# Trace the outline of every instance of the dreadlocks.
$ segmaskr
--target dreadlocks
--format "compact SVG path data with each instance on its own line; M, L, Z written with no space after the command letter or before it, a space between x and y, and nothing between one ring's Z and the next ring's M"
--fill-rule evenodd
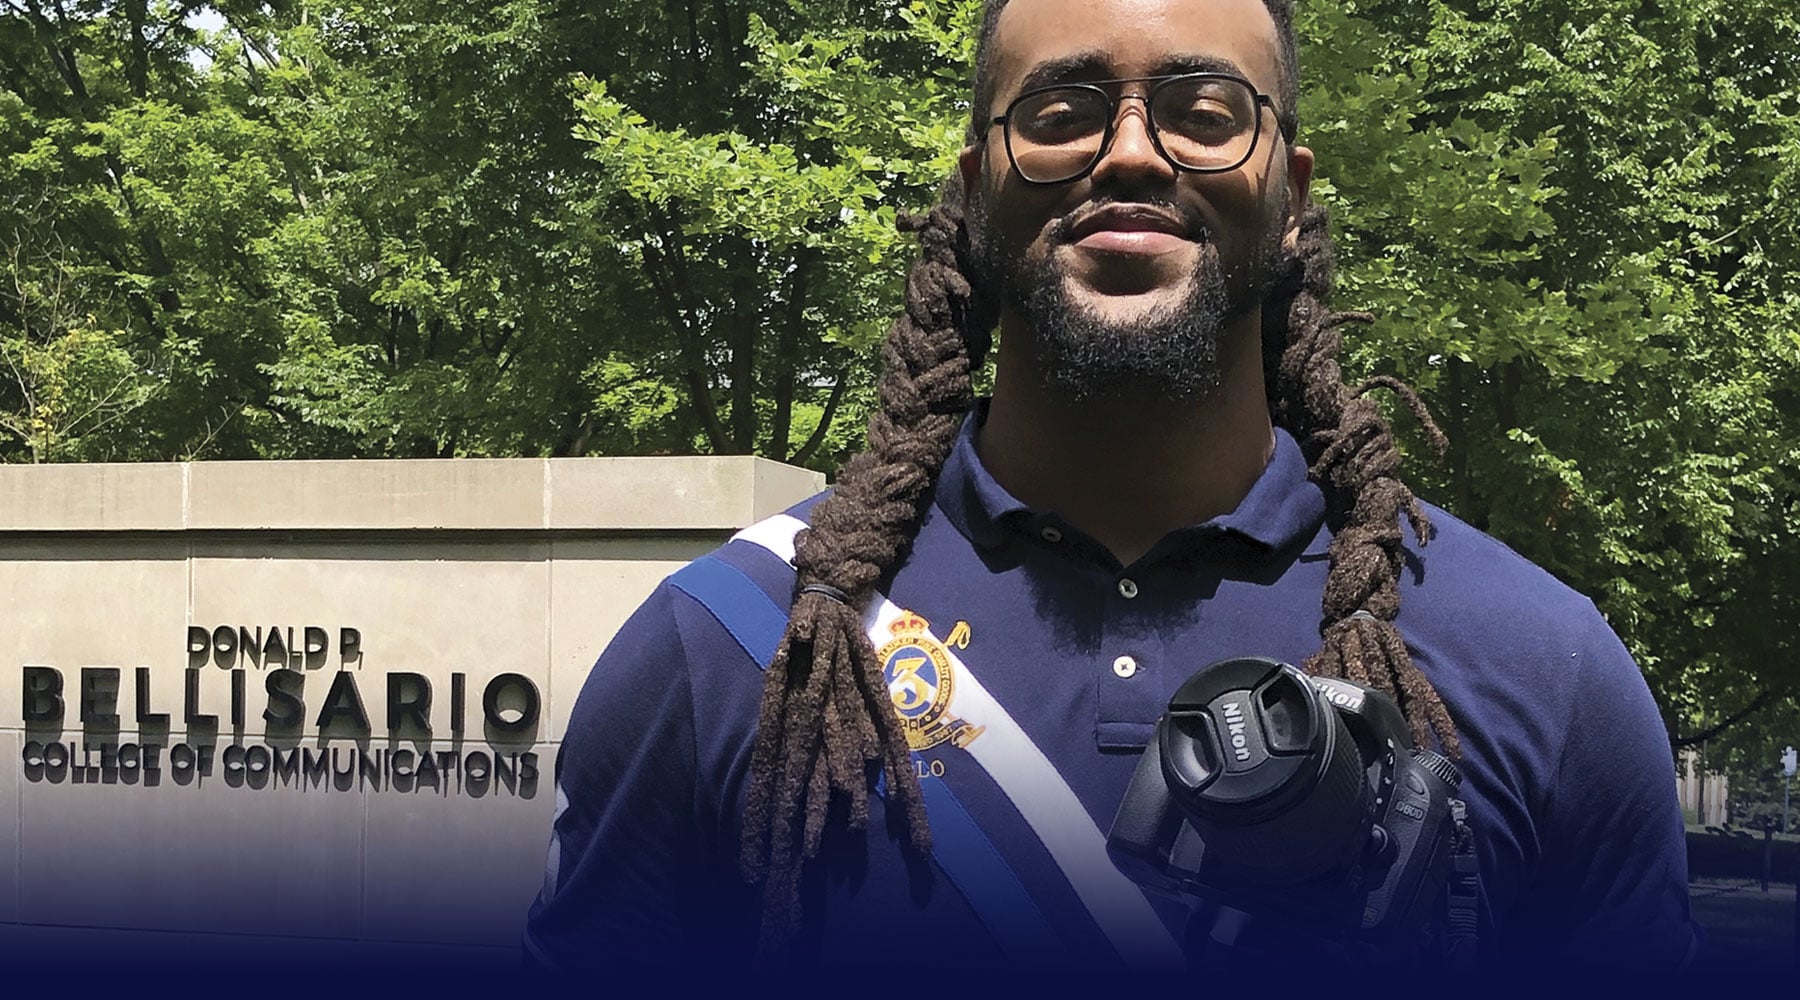
M869 817L867 768L877 763L886 774L888 801L904 819L912 848L928 853L931 843L920 789L875 651L862 626L862 611L882 578L900 565L933 495L935 483L973 399L970 374L984 364L997 315L988 297L975 287L961 183L953 177L930 212L901 221L919 240L922 254L907 276L904 311L884 341L878 409L870 419L867 449L849 462L796 541L797 583L788 626L766 678L755 739L739 863L747 878L765 883L761 951L779 954L798 922L800 869L818 851L833 800L843 801L851 828L864 828ZM1307 207L1285 277L1264 304L1263 354L1270 413L1303 446L1312 480L1324 490L1333 540L1323 606L1322 647L1303 667L1380 688L1400 705L1416 740L1459 752L1456 730L1438 694L1414 664L1395 625L1403 557L1402 514L1423 545L1430 529L1417 499L1398 477L1400 454L1390 427L1366 393L1376 387L1392 390L1417 414L1435 446L1443 439L1415 393L1399 381L1381 376L1353 389L1344 384L1339 364L1343 324L1371 317L1327 310L1334 262L1324 210ZM1288 129L1294 121L1294 58L1290 0L1265 0L1283 43L1281 113ZM990 0L977 54L975 121L984 121L990 112L989 46L1005 0Z
M903 218L901 227L917 232L922 251L907 280L904 314L892 325L884 345L878 409L869 421L868 449L845 464L832 494L819 503L796 542L797 592L786 633L767 673L753 752L739 864L749 880L765 880L762 951L779 951L797 920L799 866L819 848L832 791L847 796L851 828L863 828L869 817L866 765L878 761L887 775L889 800L903 812L914 849L931 850L921 792L878 660L861 624L861 612L883 574L900 563L973 398L970 372L985 362L995 316L978 305L969 280L968 241L959 191L949 190L927 215Z
M1380 375L1353 389L1344 384L1338 360L1345 323L1373 321L1368 313L1330 312L1327 307L1334 265L1325 209L1312 205L1304 211L1291 277L1265 304L1262 340L1270 409L1276 423L1294 434L1309 462L1309 476L1327 495L1327 520L1334 533L1323 605L1322 649L1302 665L1311 674L1339 677L1377 688L1393 698L1406 716L1416 743L1427 746L1433 738L1455 757L1461 752L1455 728L1438 694L1414 664L1394 623L1399 609L1399 578L1404 556L1399 518L1404 513L1421 545L1429 538L1429 524L1417 498L1397 476L1401 458L1392 430L1367 393L1376 387L1391 390L1414 412L1434 449L1441 453L1448 443L1413 389L1396 379Z

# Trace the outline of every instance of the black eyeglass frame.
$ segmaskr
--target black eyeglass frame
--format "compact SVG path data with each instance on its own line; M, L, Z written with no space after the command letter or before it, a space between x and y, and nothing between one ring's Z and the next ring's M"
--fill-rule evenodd
M1142 100L1145 106L1145 122L1153 147L1166 162L1181 172L1204 174L1228 172L1240 168L1254 156L1260 140L1262 116L1259 109L1254 121L1251 142L1241 159L1227 166L1194 167L1183 164L1170 155L1162 143L1152 108L1158 92L1176 81L1199 79L1227 80L1242 85L1251 93L1255 107L1266 107L1275 115L1279 133L1290 143L1294 137L1271 96L1262 93L1248 80L1235 74L1215 72L1194 72L1145 77L1110 79L1056 84L1031 89L1016 96L1008 105L1004 114L993 117L988 124L989 129L997 125L1003 127L1003 143L1013 170L1025 183L1042 186L1071 183L1089 176L1109 151L1116 130L1120 103L1128 99ZM1045 93L1072 89L1094 92L1107 102L1104 134L1095 154L1086 166L1069 177L1050 181L1033 180L1024 174L1013 151L1010 119L1020 103ZM1122 94L1115 99L1104 87L1121 84L1150 83L1155 84L1144 94ZM984 144L987 140L988 132L979 137Z

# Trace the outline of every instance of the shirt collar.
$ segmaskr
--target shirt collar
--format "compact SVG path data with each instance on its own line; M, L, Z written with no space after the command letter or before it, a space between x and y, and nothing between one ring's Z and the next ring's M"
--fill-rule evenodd
M1275 448L1270 461L1236 510L1185 530L1235 534L1268 550L1299 549L1319 536L1325 509L1323 493L1307 476L1307 464L1299 445L1287 431L1278 427L1275 431ZM991 476L976 453L976 435L987 414L987 400L981 400L965 419L955 444L943 467L936 493L937 507L975 545L990 549L1018 536L1011 524L1041 515L1011 495Z

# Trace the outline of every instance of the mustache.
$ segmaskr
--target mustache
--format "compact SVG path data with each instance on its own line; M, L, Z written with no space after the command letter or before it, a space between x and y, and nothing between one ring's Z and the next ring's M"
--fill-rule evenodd
M1196 209L1160 196L1124 197L1104 193L1052 222L1047 235L1053 243L1069 243L1075 228L1097 213L1113 206L1147 207L1178 220L1183 230L1182 236L1202 244L1211 244L1212 232L1205 219Z

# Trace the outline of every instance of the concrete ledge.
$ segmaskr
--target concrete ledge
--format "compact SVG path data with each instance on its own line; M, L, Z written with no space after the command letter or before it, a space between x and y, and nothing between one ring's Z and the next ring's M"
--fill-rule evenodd
M186 467L183 463L151 464L0 465L0 531L77 529L90 531L179 530L185 525Z
M485 529L542 527L544 495L542 460L370 460L362 461L277 461L190 463L187 527L195 529L481 528Z
M501 459L308 461L23 466L0 466L0 532L335 530L733 530L775 513L825 486L823 475L751 456L664 458Z
M548 461L548 527L561 529L599 527L646 529L677 527L736 529L787 509L797 496L805 497L825 488L823 475L758 458L731 457L725 458L654 458L554 459Z

